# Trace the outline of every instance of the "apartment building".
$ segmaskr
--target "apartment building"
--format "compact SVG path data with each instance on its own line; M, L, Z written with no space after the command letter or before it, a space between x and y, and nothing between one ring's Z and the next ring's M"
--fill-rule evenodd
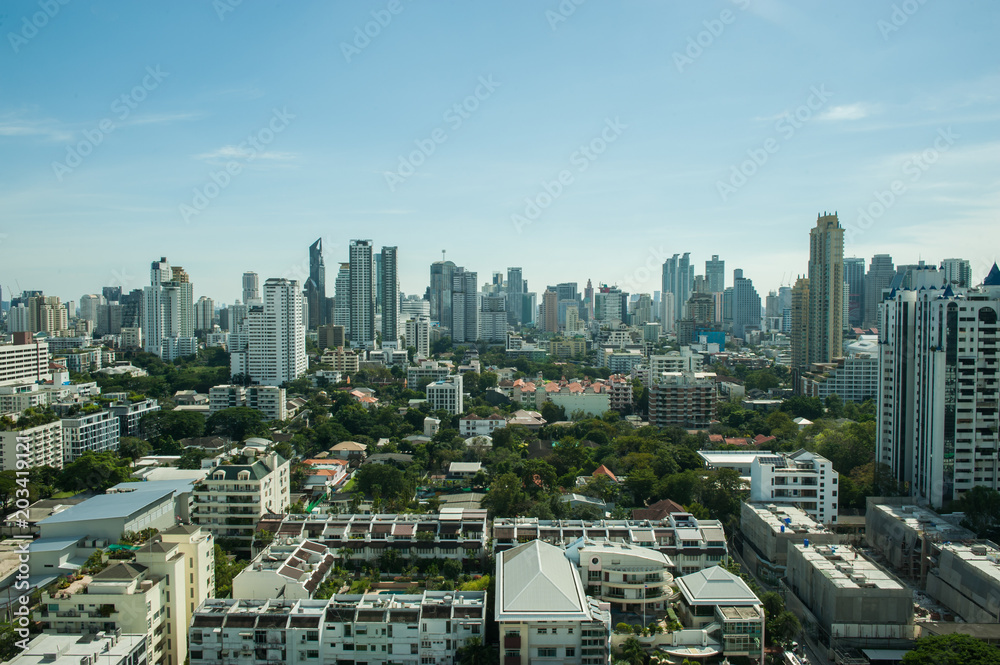
M135 437L142 438L141 421L145 415L160 410L157 400L148 398L133 401L128 399L116 401L109 408L110 412L118 419L120 437Z
M475 414L470 414L459 419L459 429L461 436L467 438L477 436L492 436L495 430L501 428L505 427L507 423L504 417L497 413L482 417Z
M235 385L219 385L211 388L209 392L209 413L212 414L225 408L246 407L259 410L267 421L278 420L285 420L287 416L287 410L286 389L277 386L255 385L246 387Z
M197 611L190 628L190 665L235 665L253 659L290 665L312 665L316 663L397 663L401 665L421 665L429 663L451 665L456 662L456 652L474 637L482 638L485 633L485 611L486 593L481 591L428 591L421 594L393 595L386 594L336 595L328 600L272 599L215 599L206 601Z
M326 349L321 357L320 362L324 365L328 365L333 371L345 374L355 374L359 371L360 365L360 355L352 350L341 347Z
M652 378L649 387L649 423L657 427L707 428L716 415L716 397L715 374L702 372L664 372Z
M303 540L296 543L273 542L257 555L249 565L237 574L232 583L232 597L250 599L276 598L289 599L311 599L317 589L333 570L335 562L334 551L316 540Z
M62 423L53 416L50 422L19 429L16 423L11 430L4 430L0 423L0 470L12 470L40 466L63 467L63 458ZM22 465L18 466L20 460Z
M120 426L119 421L110 410L99 410L68 417L62 418L63 442L63 464L71 462L80 457L84 452L91 451L96 453L114 451L118 449L120 438Z
M18 384L28 382L35 382L50 381L52 377L49 367L49 353L47 341L43 339L36 340L29 332L15 332L12 336L12 344L0 344L0 386Z
M417 390L422 380L428 380L432 382L445 379L451 374L452 367L451 363L429 360L424 360L417 366L407 368L407 387Z
M786 572L788 544L806 539L813 545L835 545L845 543L846 536L835 533L795 506L759 503L742 503L740 531L742 541L742 558L748 570L769 584L776 585Z
M499 625L502 663L510 665L547 661L581 665L603 665L610 661L608 641L611 630L610 605L587 596L577 571L562 548L536 539L499 553L496 558L496 582L495 619Z
M620 611L653 616L666 609L674 578L670 571L672 564L664 554L655 550L619 542L593 541L582 538L567 547L565 555L575 566L588 595Z
M100 631L95 634L73 635L65 634L41 634L33 637L24 650L8 662L13 665L146 665L149 661L146 648L147 644L146 634L128 634L116 629L110 632Z
M704 631L700 644L694 640L696 646L709 647L726 657L747 657L764 663L764 638L765 616L763 607L758 598L742 579L718 566L714 566L676 579L681 595L681 601L678 614L684 626L697 631ZM685 635L689 630L679 631L681 639L673 638L673 646L682 646L693 636ZM683 655L683 649L672 651L668 646L667 652L676 657Z
M464 411L463 378L461 374L455 374L427 385L425 391L432 410L444 410L454 414L460 414Z
M813 363L799 378L799 393L806 396L824 399L836 393L842 400L860 403L877 397L879 381L879 348L877 336L863 336L847 346L846 355L829 363Z

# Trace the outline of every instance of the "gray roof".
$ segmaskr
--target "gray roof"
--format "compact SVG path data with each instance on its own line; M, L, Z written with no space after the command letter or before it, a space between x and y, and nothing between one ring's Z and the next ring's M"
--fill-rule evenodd
M544 542L535 540L501 553L498 563L498 577L497 586L500 597L496 609L497 619L501 621L513 621L529 618L541 620L548 616L558 619L590 620L589 607L578 574L562 549Z
M149 506L160 502L180 489L180 483L173 481L152 481L140 483L122 483L112 489L129 488L133 491L113 493L96 496L52 515L40 521L38 525L107 519L126 518L146 510ZM186 484L190 490L191 481L187 480Z
M727 571L719 566L714 566L676 579L686 602L690 605L726 605L737 606L759 604L759 600L741 578Z
M93 576L93 580L130 580L140 578L145 571L147 567L137 564L119 562L107 568Z
M216 475L220 472L224 473L223 480L239 480L238 475L241 471L250 470L250 479L257 480L261 480L274 470L265 465L262 461L258 460L249 465L232 465L222 464L212 468L205 479L209 481L217 480ZM277 466L284 464L283 460L277 462Z

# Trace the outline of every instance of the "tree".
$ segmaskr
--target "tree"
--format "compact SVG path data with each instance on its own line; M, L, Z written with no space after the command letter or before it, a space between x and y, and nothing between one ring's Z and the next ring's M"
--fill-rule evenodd
M205 429L207 434L220 434L236 441L241 441L248 437L267 435L267 427L263 420L263 415L260 411L247 407L233 407L222 409L211 415L206 422Z
M230 596L232 589L232 582L234 577L244 568L250 563L247 561L238 561L233 557L225 552L217 541L215 545L215 581L216 589L215 597L220 598L226 598Z
M483 507L487 509L492 517L501 516L516 516L524 512L528 506L528 497L523 489L521 480L515 473L503 473L492 482L488 491L482 501Z
M644 505L645 501L652 496L654 488L657 482L657 478L652 468L645 466L633 469L628 475L625 484L632 494L635 505Z
M499 662L499 653L496 648L485 644L480 637L473 637L466 641L466 645L457 650L458 663L461 665L494 665Z
M462 574L463 570L461 562L456 559L448 558L443 562L441 569L441 573L446 579L455 580Z
M801 631L801 627L800 622L796 615L787 610L783 610L782 612L768 622L765 631L768 637L772 642L780 645L785 648L798 636Z
M196 470L201 468L201 462L203 459L211 456L211 454L202 449L195 447L189 447L184 449L179 459L176 464L177 468L182 469Z
M95 453L87 450L82 456L64 467L57 481L57 487L63 491L78 492L88 490L98 492L102 492L119 483L127 481L131 476L130 461L119 458L115 453L109 452Z
M127 458L133 461L150 454L152 451L152 445L147 441L133 437L122 437L119 443L118 454L123 458Z
M206 420L204 415L198 412L171 410L159 410L144 415L140 422L140 429L150 441L154 443L158 440L169 437L175 440L198 437L204 434Z
M619 655L622 660L633 665L642 665L645 661L645 651L642 645L636 637L629 637L621 644Z
M557 405L550 401L546 401L542 405L540 412L543 418L549 423L567 420L565 409L562 405Z
M965 517L960 524L974 532L978 537L996 540L1000 537L1000 491L977 485L964 493L958 504L958 509L965 512Z
M972 636L959 634L923 636L916 641L916 647L904 655L902 661L903 665L1000 665L1000 649Z

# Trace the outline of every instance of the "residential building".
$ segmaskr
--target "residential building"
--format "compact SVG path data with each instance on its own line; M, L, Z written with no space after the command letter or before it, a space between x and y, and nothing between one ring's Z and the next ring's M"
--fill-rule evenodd
M843 400L861 403L869 399L874 400L878 394L879 376L879 352L878 337L864 335L847 345L845 356L830 363L813 363L808 371L800 374L799 394L812 397L818 397L825 400L828 396L836 394Z
M50 422L28 426L21 429L15 424L13 429L5 431L0 423L0 470L7 471L45 466L50 466L58 469L63 466L62 422L53 415Z
M877 326L880 319L879 305L882 301L885 290L889 288L896 275L896 269L889 254L876 254L871 260L868 271L865 277L865 286L863 328L871 328Z
M847 316L844 320L844 328L862 327L864 323L865 269L865 258L847 257L844 261L844 282L846 287L847 297L845 301L845 307L847 311Z
M206 601L196 614L190 628L190 665L207 665L253 658L296 665L327 663L391 662L412 665L427 663L455 664L456 653L474 637L482 639L485 634L485 591L427 591L421 594L391 595L386 594L336 595L326 600L213 599Z
M936 507L951 503L976 484L1000 489L997 431L1000 427L996 405L997 376L997 313L1000 309L1000 270L995 265L980 288L964 289L944 284L944 275L933 267L916 267L909 272L912 287L896 289L883 302L879 327L880 371L878 396L877 461L889 466L896 480L907 485L911 495Z
M425 391L432 410L445 410L453 414L460 414L464 412L463 399L463 378L461 374L455 374L426 385Z
M256 305L262 302L260 290L259 277L256 272L249 271L243 273L242 280L242 302L248 305Z
M479 315L477 273L466 270L462 267L456 267L452 274L451 303L452 318L450 323L452 340L456 342L474 342L478 340L479 332Z
M350 262L346 263L341 263L335 281L335 292L333 320L333 324L342 327L349 332L350 328L351 314L351 300L350 291L351 287L350 276Z
M804 630L818 629L832 649L854 646L893 648L903 647L914 638L913 609L913 592L850 546L819 545L814 547L805 538L803 543L791 543L788 548L785 585L794 597L785 601L787 605L799 614Z
M690 262L690 254L686 252L681 256L675 254L664 262L662 272L662 294L673 294L673 317L664 315L664 322L680 320L685 318L685 308L693 290L694 274L694 267ZM713 277L713 282L717 285L718 277ZM724 268L724 262L720 262Z
M439 326L449 330L452 324L453 313L452 302L453 276L456 270L456 266L453 262L444 260L430 264L429 304L431 320L437 322Z
M693 352L690 346L681 346L679 350L670 351L665 354L649 356L649 369L645 382L647 386L655 382L653 378L660 378L665 373L687 372L692 373L702 370L703 358L701 354Z
M506 426L506 420L498 412L485 417L472 414L463 417L459 419L459 431L461 436L465 438L477 436L492 436L495 430Z
M281 278L270 278L265 281L263 292L263 306L250 308L247 323L248 332L247 345L243 351L235 350L231 355L232 375L245 374L255 383L268 386L278 386L298 378L305 373L307 366L305 350L305 332L302 320L302 295L298 281Z
M407 368L407 386L412 389L417 389L422 380L428 379L434 381L445 379L450 375L452 368L451 364L447 362L428 360L424 360L417 366Z
M572 337L570 338L563 338L553 339L549 341L549 354L551 357L564 358L571 358L585 355L587 350L587 342L585 338L581 337Z
M734 337L745 339L748 332L761 329L761 300L750 279L744 278L742 269L734 270L732 329Z
M210 532L217 538L222 537L238 541L240 549L249 550L255 526L263 515L284 512L289 504L290 475L290 463L275 453L271 453L247 463L220 465L213 468L203 481L195 485L192 521Z
M346 339L346 332L344 326L332 325L321 326L318 330L317 341L318 348L322 351L329 348L345 347Z
M558 305L557 301L558 297L556 292L549 287L542 295L542 310L540 317L542 324L542 330L548 332L557 333L559 329L558 324Z
M318 238L309 248L309 276L304 287L307 312L308 316L306 325L310 329L314 329L329 322L325 320L326 283L325 276L325 268L322 249L322 238ZM244 298L245 303L250 304L248 300Z
M508 324L506 310L507 298L503 293L494 295L484 295L481 299L481 303L479 315L479 333L477 339L490 343L502 343L506 342L508 330Z
M416 348L415 359L425 359L430 357L430 352L431 344L430 340L431 334L431 323L429 317L425 316L417 316L406 321L405 326L405 341L407 345Z
M353 347L374 348L376 339L375 318L375 279L372 240L352 240L349 249L350 321L348 336Z
M716 415L716 401L715 374L702 372L665 372L651 378L649 389L649 423L656 427L676 426L690 429L699 428L707 428Z
M941 260L940 271L944 274L945 283L962 288L969 288L973 286L972 281L971 266L969 260L953 258Z
M236 385L222 385L212 387L209 392L209 415L226 408L247 407L261 411L267 421L287 419L287 402L285 389L275 386L252 385L247 387Z
M142 418L148 414L160 410L157 400L148 398L132 400L127 398L123 400L117 400L108 407L110 411L118 420L120 437L129 437L144 438L141 423Z
M507 272L506 291L508 298L507 308L508 322L512 325L517 326L521 324L523 320L522 311L522 296L526 291L526 283L523 278L522 267L508 267Z
M740 577L729 572L719 566L714 566L676 579L677 586L680 591L682 600L678 614L684 626L707 632L700 645L721 653L726 659L733 657L746 657L764 664L764 643L765 613L760 600ZM672 654L670 647L665 647L669 655L678 656L684 653L684 648ZM683 638L674 642L675 647L685 645Z
M398 343L400 331L400 308L397 247L382 247L381 252L379 294L381 321L382 343L383 347L394 346Z
M123 633L118 629L111 631L101 631L95 634L76 635L43 633L32 637L26 648L7 662L13 665L79 665L83 663L99 663L103 665L145 665L150 662L147 647L147 633Z
M115 452L118 448L120 437L120 422L109 410L97 410L62 418L63 463L66 464L75 460L88 450L97 453L104 452Z
M817 224L810 232L809 289L809 303L807 323L808 353L807 362L830 362L842 354L844 295L844 259L843 254L844 230L835 214L824 214L817 217Z
M143 313L141 318L142 336L145 345L144 350L159 356L166 361L197 352L197 341L194 336L193 286L186 272L179 266L170 266L164 256L151 264L151 285L143 289Z
M846 539L844 534L835 533L795 506L769 503L745 503L741 504L740 534L742 545L742 559L748 571L768 584L776 586L786 573L789 543L807 540L813 545L836 545L844 543Z
M603 664L608 662L610 654L608 644L611 627L609 606L587 596L576 570L561 548L534 539L497 555L496 560L496 582L495 619L499 625L501 641L500 652L505 665L534 663L547 660L570 664Z
M613 609L653 617L666 610L674 578L670 571L674 564L661 551L620 542L586 540L582 537L566 548L565 556L574 564L588 596L601 602L609 603Z
M722 293L725 289L725 261L719 259L718 255L712 255L711 259L705 261L705 280L708 293Z
M321 358L321 363L325 365L329 365L334 372L339 372L345 374L354 374L358 372L360 367L360 354L343 347L338 347L334 349L327 349Z
M237 574L232 580L232 597L238 599L256 599L279 598L288 600L299 599L310 599L334 569L335 557L334 552L320 542L309 540L304 540L297 543L289 544L274 542L269 545L252 560L249 565Z
M4 386L31 383L36 383L53 380L49 365L49 351L47 341L43 339L35 339L30 332L13 332L11 344L0 344L0 386Z
M211 331L214 324L215 312L214 301L206 296L201 296L194 305L194 331Z

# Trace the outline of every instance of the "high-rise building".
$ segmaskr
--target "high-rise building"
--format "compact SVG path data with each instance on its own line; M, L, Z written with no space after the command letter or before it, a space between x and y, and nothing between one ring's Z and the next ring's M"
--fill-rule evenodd
M397 246L382 247L377 265L381 267L380 273L379 288L381 308L381 321L382 343L383 347L394 347L398 344L399 332L399 320L400 306L397 255Z
M451 326L452 341L457 342L476 342L479 334L478 277L477 272L467 270L463 267L455 267L452 276L452 287L450 293L452 315Z
M848 315L845 321L845 327L862 327L864 316L864 300L865 290L864 286L865 274L865 260L861 258L849 257L844 259L844 280L848 295L846 305Z
M908 287L896 289L885 299L877 326L879 333L880 372L877 405L877 461L887 465L896 480L907 485L911 495L936 507L946 505L977 485L1000 489L1000 446L996 434L1000 426L996 405L998 373L997 318L1000 307L1000 271L995 264L980 288L965 289L946 283L945 273L932 266L916 266L911 272Z
M793 368L805 369L809 368L809 341L808 328L809 306L809 278L799 277L790 291L790 323L789 330L791 345L791 363Z
M967 288L971 286L971 265L969 261L964 259L953 258L951 259L944 259L941 263L941 270L947 283L958 287Z
M308 316L308 328L313 329L327 322L323 319L325 300L325 270L322 247L322 238L318 238L309 248L309 277L305 285L305 293Z
M521 267L508 267L507 272L507 282L506 289L508 294L507 305L507 312L508 322L513 325L518 325L523 322L522 309L522 299L521 295L525 292L525 286Z
M372 240L352 240L349 247L350 321L348 336L352 346L374 348L376 338L375 321L375 282Z
M87 294L80 297L80 318L92 322L96 324L97 320L97 310L100 305L104 304L104 300L103 296L94 294Z
M591 280L588 278L584 293L584 309L589 320L594 320L594 291Z
M441 327L450 328L452 321L452 299L453 275L456 269L454 262L441 260L430 265L430 285L429 289L430 315L431 320L437 322Z
M760 330L761 320L761 300L750 279L744 277L742 269L735 269L734 274L733 297L733 336L744 340L746 333L750 330Z
M195 304L194 309L194 330L207 331L212 329L214 316L214 300L205 296L201 296Z
M424 359L430 357L430 345L431 323L429 317L421 315L407 320L405 324L405 340L408 347L413 346L416 350L416 358Z
M143 289L142 336L145 350L169 361L181 356L197 353L197 341L194 336L193 287L186 272L181 267L171 267L164 256L151 264L151 285Z
M547 332L558 332L559 328L558 321L558 294L549 287L543 294L542 301L542 311L541 315L542 329Z
M863 328L875 327L879 319L878 306L882 302L883 290L889 288L896 274L896 270L890 255L886 254L876 254L871 260L868 272L865 278L865 293L863 301L864 307Z
M808 337L806 365L794 369L808 369L808 365L818 362L827 363L843 354L842 342L843 335L844 262L843 253L844 231L835 213L818 215L816 225L810 232L810 255L808 272L809 282L809 304L806 333Z
M248 335L244 372L252 382L264 385L279 386L304 374L307 368L305 348L305 331L302 321L302 294L298 281L271 277L264 282L262 305L250 307L247 321Z
M595 296L595 318L612 326L616 326L626 321L628 312L628 294L624 293L616 286L609 286L601 283Z
M373 255L374 263L375 285L375 310L376 314L380 314L382 310L383 276L383 254L379 253Z
M707 260L705 264L705 280L707 284L708 291L712 293L722 293L725 289L725 261L719 259L718 255L712 255L711 260Z
M335 282L334 317L334 325L342 326L347 330L350 326L350 263L341 263Z
M479 324L480 328L478 339L487 342L497 343L506 341L508 329L506 306L507 299L503 293L492 295L484 295L481 300L481 305L479 315Z
M122 298L122 286L106 286L102 288L102 295L106 302L120 302Z
M242 280L242 293L243 303L250 305L255 305L260 304L261 300L260 291L259 278L257 273L252 271L243 273Z
M694 266L690 264L690 254L686 252L681 257L677 254L663 263L662 284L662 293L672 293L674 297L674 320L684 319L684 309L692 291L694 276Z

